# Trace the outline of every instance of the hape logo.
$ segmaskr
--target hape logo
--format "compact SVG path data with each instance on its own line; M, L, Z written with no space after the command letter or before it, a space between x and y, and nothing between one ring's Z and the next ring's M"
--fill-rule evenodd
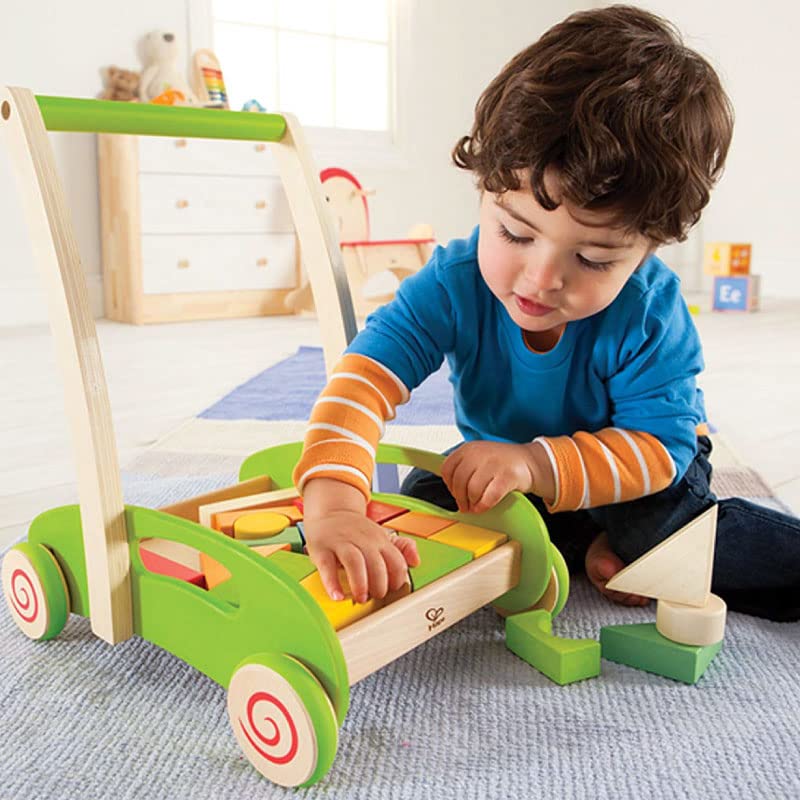
M429 631L433 630L445 621L445 612L443 607L439 607L437 608L429 608L425 613L425 617L431 624L427 626Z

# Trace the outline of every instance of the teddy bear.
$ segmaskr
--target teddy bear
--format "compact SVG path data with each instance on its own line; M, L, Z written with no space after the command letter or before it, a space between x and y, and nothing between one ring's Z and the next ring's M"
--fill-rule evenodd
M128 101L138 102L138 92L140 80L139 73L114 66L109 66L105 72L105 89L101 95L101 99L109 100Z
M177 64L179 53L177 39L173 33L156 30L146 35L141 43L144 56L144 66L139 87L139 97L144 102L150 102L169 90L184 95L184 104L197 105L198 102Z

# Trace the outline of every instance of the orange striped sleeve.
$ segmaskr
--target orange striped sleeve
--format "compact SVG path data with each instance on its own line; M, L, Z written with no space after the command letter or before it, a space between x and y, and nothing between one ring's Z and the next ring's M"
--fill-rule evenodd
M359 489L369 501L377 445L385 429L384 421L394 419L396 406L407 401L409 397L408 389L393 372L375 360L359 354L346 354L336 365L327 384L314 405L306 432L303 451L293 473L293 481L301 493L307 480L314 478L331 478L345 482Z
M579 432L573 436L539 437L535 440L544 446L553 469L556 490L554 501L546 506L552 512L575 510L628 501L657 492L669 486L675 478L676 470L673 460L665 446L651 434L614 428L606 428L594 434Z

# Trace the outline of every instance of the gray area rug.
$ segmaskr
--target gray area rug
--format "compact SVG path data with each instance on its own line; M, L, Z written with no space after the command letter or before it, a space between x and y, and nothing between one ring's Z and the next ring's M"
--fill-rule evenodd
M605 661L601 677L560 688L505 649L502 620L485 608L355 686L333 768L316 787L297 791L273 786L254 771L238 749L227 720L224 690L189 666L138 637L113 647L94 637L86 619L72 616L61 636L48 643L32 643L15 628L3 604L0 615L0 800L140 798L337 798L437 798L615 798L800 798L800 690L800 625L772 623L737 614L729 615L725 646L696 686L688 686ZM233 482L242 455L264 444L264 428L229 428L228 451L209 452L210 429L202 426L169 438L127 468L124 481L126 501L154 507ZM629 610L606 601L582 579L576 579L565 611L556 619L555 632L568 637L597 637L602 625L654 621L654 607ZM753 472L733 462L717 467L717 492L762 496L770 505L769 490ZM275 429L286 441L288 429Z

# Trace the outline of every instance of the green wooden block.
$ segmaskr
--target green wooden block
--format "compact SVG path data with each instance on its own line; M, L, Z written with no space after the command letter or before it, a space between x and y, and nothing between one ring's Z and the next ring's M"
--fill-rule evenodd
M279 533L275 535L256 539L236 539L249 547L265 545L288 543L290 544L293 552L299 553L303 553L304 547L303 539L297 527L293 526L289 526Z
M209 594L217 597L225 601L238 608L240 604L239 593L232 578L228 578L215 586L209 590Z
M306 577L316 571L316 567L308 556L303 554L284 550L280 550L273 553L268 557L271 563L276 565L293 579L299 582Z
M594 640L558 638L552 635L552 617L546 610L538 609L506 617L506 646L514 653L555 682L563 685L600 675L600 643Z
M689 684L695 684L705 671L722 646L722 641L710 646L697 646L681 644L668 639L659 633L654 623L643 623L611 626L606 626L601 629L600 640L603 658L632 667L660 675Z
M470 562L473 557L472 553L461 548L423 538L407 535L416 543L420 559L420 565L409 569L412 585L415 591L462 566Z

